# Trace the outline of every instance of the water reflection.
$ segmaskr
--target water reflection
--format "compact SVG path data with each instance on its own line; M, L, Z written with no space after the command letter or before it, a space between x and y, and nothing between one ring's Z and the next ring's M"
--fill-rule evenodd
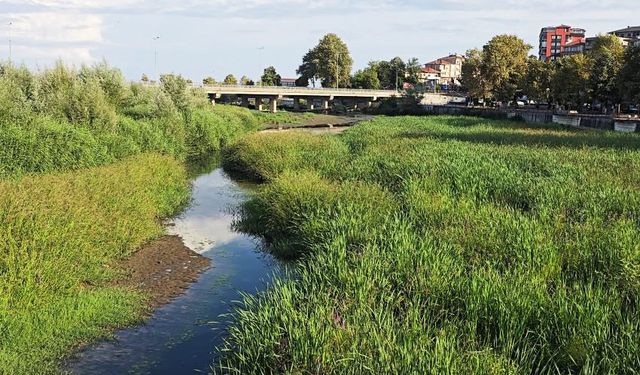
M86 349L67 370L79 374L114 374L127 373L178 374L208 371L214 348L222 344L226 326L219 316L229 312L233 301L240 300L240 292L254 293L265 288L270 278L280 267L274 259L256 250L259 246L254 239L233 231L231 209L244 199L246 191L225 175L221 169L216 169L212 172L199 176L193 182L193 203L183 214L169 223L168 232L182 236L187 246L212 259L212 268L205 272L196 283L192 285L184 295L157 310L151 319L141 326L117 332L113 341L101 342Z

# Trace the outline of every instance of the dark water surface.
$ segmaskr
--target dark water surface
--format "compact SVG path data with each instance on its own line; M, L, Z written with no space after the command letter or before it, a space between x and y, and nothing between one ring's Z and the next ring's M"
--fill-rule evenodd
M240 300L240 292L254 293L265 288L268 282L280 266L273 258L258 251L259 246L256 241L231 229L232 215L230 210L244 199L246 190L228 177L220 168L196 178L193 183L193 203L181 216L171 221L168 227L168 233L180 235L188 247L212 259L212 268L201 275L198 281L191 286L184 295L155 311L153 316L144 325L116 332L114 341L103 341L87 348L65 369L76 374L186 374L208 372L214 348L221 345L225 332L224 318L219 316L229 312L234 302Z

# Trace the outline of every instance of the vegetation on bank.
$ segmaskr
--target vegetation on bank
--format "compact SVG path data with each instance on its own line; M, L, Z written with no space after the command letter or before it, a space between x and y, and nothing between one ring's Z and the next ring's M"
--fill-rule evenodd
M108 330L138 321L145 309L144 296L136 291L115 287L114 281L126 277L118 267L119 263L146 242L162 234L160 219L171 215L186 204L190 193L185 165L210 156L241 135L255 130L271 118L238 107L210 106L204 93L191 89L181 76L164 75L159 86L126 83L119 71L103 63L91 67L71 68L59 63L55 67L35 73L23 67L0 65L0 373L12 374L57 372L59 361L77 345L108 334Z
M189 189L183 164L168 156L144 154L108 166L51 175L26 177L16 181L0 181L0 232L2 252L0 258L0 372L10 374L55 372L59 360L73 346L107 334L109 329L131 323L140 318L145 309L142 296L135 291L110 286L110 280L122 276L117 266L118 260L125 258L147 241L162 234L163 230L158 218L169 216L188 201Z
M640 366L640 249L636 240L640 237L640 140L639 136L533 127L524 123L460 117L398 117L377 119L352 128L338 136L316 136L300 133L250 135L236 143L224 156L224 167L267 183L242 207L238 228L267 239L274 254L300 260L292 278L279 279L266 293L244 299L244 306L235 313L230 335L214 370L224 373L472 373L479 374L634 373Z
M59 63L54 68L34 73L25 68L8 65L0 65L0 178L20 175L90 167L107 164L126 157L146 152L155 152L172 156L179 160L197 160L218 151L226 143L245 133L256 130L263 123L281 121L266 114L257 115L245 109L229 106L210 106L205 93L191 88L186 80L179 76L163 75L159 87L125 82L120 72L104 63L89 67L71 68ZM283 120L289 120L282 114Z

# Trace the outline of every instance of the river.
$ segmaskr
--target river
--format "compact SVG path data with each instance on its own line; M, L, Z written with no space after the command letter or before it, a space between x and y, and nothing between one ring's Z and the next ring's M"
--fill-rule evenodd
M167 223L168 234L180 235L189 248L211 259L212 267L203 273L199 278L185 293L168 304L157 309L149 320L142 325L116 332L114 340L102 341L88 347L65 369L76 374L178 374L208 372L210 363L214 360L214 349L223 343L225 332L225 319L220 316L230 312L234 303L241 299L240 292L255 293L264 289L272 277L282 266L269 255L258 250L260 245L256 240L235 231L231 228L233 217L231 212L246 196L247 188L230 179L220 167L196 178L193 182L192 203L183 214Z

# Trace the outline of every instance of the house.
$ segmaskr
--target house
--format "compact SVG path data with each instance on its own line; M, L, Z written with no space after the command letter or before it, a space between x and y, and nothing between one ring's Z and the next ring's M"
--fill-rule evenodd
M436 70L432 68L422 67L419 73L418 74L418 81L421 83L432 84L430 83L436 84L440 82L440 71Z
M463 55L455 54L451 54L451 55L432 61L424 65L425 72L422 74L433 78L432 74L436 73L439 75L438 82L440 84L448 84L459 85L462 74L462 68L465 58Z

